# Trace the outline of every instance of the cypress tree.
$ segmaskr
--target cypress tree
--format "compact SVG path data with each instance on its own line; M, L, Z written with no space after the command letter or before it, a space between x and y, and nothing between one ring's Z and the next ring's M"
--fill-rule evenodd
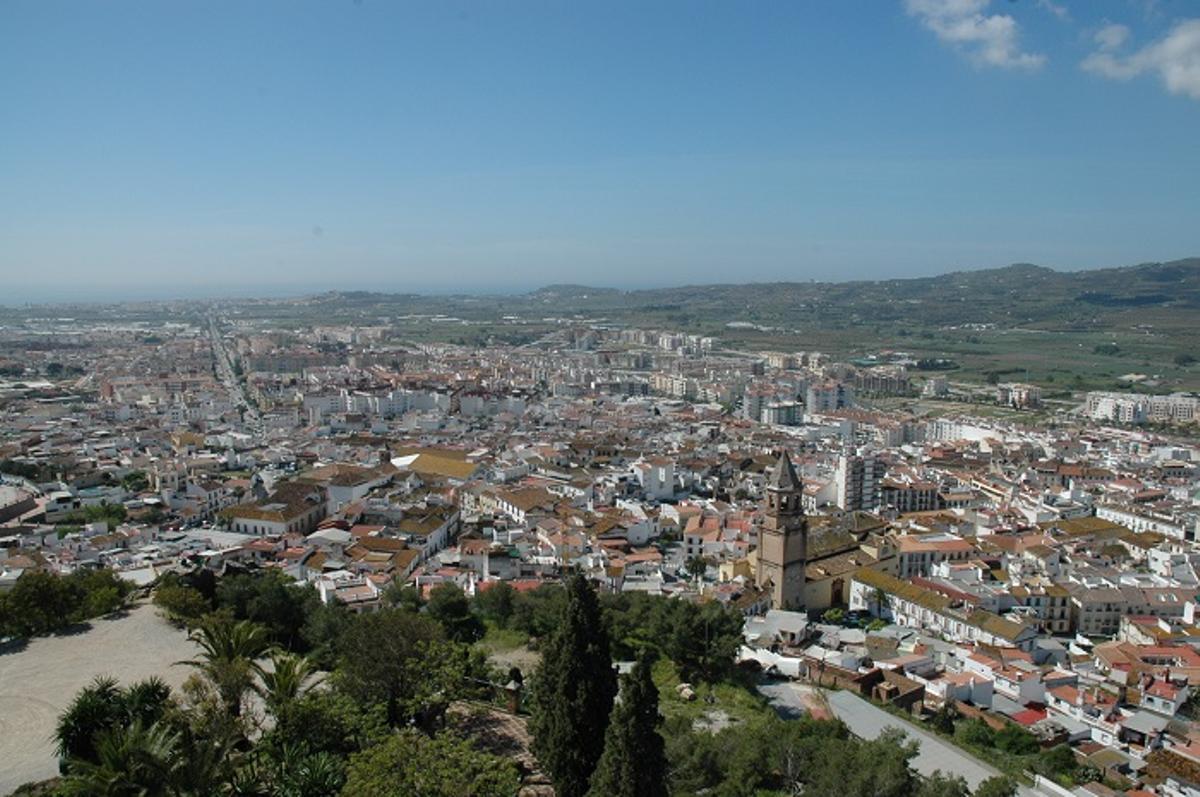
M622 679L620 697L613 711L606 734L603 753L592 779L589 797L667 797L665 743L658 730L661 720L658 710L658 691L652 679L650 660L643 653L630 674Z
M567 598L557 626L546 639L541 663L530 690L532 718L529 725L533 738L533 750L541 765L553 781L558 797L584 797L591 777L602 752L602 745L617 688L617 679L612 667L609 641L596 594L582 576L574 575L566 582Z

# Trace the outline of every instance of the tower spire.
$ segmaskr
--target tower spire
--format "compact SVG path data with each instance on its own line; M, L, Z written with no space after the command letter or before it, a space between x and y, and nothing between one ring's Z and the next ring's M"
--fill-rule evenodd
M785 449L773 469L767 484L769 489L784 491L797 491L802 489L802 485L789 456Z

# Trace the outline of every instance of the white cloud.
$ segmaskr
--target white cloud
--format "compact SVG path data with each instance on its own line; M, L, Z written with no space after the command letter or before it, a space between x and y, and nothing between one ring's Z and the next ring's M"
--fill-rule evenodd
M1105 35L1114 25L1102 30L1095 36L1099 49L1084 60L1081 65L1084 70L1112 79L1125 80L1147 73L1158 74L1169 92L1200 100L1200 19L1189 19L1178 23L1162 38L1124 57L1117 52L1129 32Z
M906 11L935 33L940 40L961 50L979 63L997 67L1035 70L1045 63L1046 57L1041 54L1022 52L1018 43L1018 25L1010 15L984 13L992 0L905 0Z
M1130 29L1124 25L1116 24L1109 24L1099 30L1093 37L1100 49L1105 51L1114 50L1124 44L1130 34Z
M1050 0L1037 0L1038 7L1049 12L1061 20L1065 21L1070 19L1070 13L1068 8L1064 5L1055 3Z

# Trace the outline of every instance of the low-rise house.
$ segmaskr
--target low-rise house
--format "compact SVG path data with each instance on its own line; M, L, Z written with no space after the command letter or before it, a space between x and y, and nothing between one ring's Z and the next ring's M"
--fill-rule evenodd
M1190 692L1187 680L1173 680L1167 675L1160 677L1145 673L1138 683L1139 706L1147 710L1173 718L1186 702Z
M484 491L479 500L480 507L485 512L506 516L518 524L524 524L529 514L537 510L552 511L558 499L545 489L538 487L526 487L514 489L501 489L495 488Z
M263 536L281 536L288 533L307 533L316 529L317 525L327 515L327 499L323 488L302 482L286 482L278 485L273 493L260 502L231 507L222 511L221 515L235 532Z
M1119 735L1122 725L1123 716L1119 710L1117 696L1099 689L1062 685L1046 692L1046 704L1048 716L1060 715L1088 727L1092 740L1105 745L1119 745Z
M902 578L928 575L934 565L944 561L964 562L978 553L970 542L954 535L946 534L929 534L927 535L906 535L898 537L896 541L898 560L898 575Z
M1029 650L1038 634L1033 627L1000 617L987 611L956 608L953 601L932 591L881 572L865 569L854 574L851 586L850 609L866 611L901 625L938 633L952 641L981 643Z
M1070 605L1070 595L1066 588L1053 583L1030 583L1012 587L1009 591L1015 605L1025 610L1023 613L1030 617L1044 630L1053 634L1066 634L1070 629L1071 620Z
M994 688L994 683L990 678L969 672L952 672L948 671L926 681L926 694L939 704L949 701L963 702L982 708L991 708Z
M461 516L457 508L449 506L431 505L422 509L413 509L406 512L405 517L396 524L397 535L408 543L410 547L418 551L422 563L447 547L452 540L456 538L461 528Z
M381 596L382 592L370 577L356 576L343 572L320 578L317 582L318 593L322 602L328 605L335 602L341 604L354 613L361 613L378 609L382 605Z

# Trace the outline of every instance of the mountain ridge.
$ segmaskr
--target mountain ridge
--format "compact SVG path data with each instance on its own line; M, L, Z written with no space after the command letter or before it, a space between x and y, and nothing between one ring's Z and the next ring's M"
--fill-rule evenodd
M826 288L865 285L885 285L899 283L925 282L955 278L966 278L972 280L1012 276L1039 276L1069 279L1090 275L1102 278L1112 275L1135 273L1162 273L1164 269L1195 269L1193 276L1200 281L1200 257L1190 257L1167 261L1153 261L1125 266L1110 266L1091 269L1059 270L1043 265L1028 263L1017 263L985 269L962 269L929 276L830 281L774 280L738 282L684 283L679 285L650 288L623 289L605 286L573 283L548 285L520 295L532 297L542 295L621 294L626 295L649 294L673 290L787 286L822 287Z

